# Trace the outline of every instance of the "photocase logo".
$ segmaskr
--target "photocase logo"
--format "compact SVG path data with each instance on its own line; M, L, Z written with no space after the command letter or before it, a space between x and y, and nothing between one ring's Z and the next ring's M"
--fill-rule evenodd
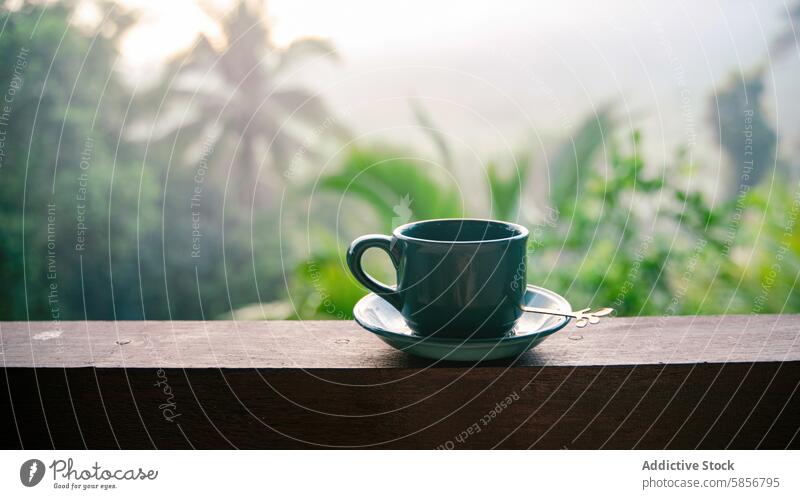
M30 459L23 463L20 469L20 479L23 485L27 487L33 487L40 483L45 473L45 466L43 462L37 459Z

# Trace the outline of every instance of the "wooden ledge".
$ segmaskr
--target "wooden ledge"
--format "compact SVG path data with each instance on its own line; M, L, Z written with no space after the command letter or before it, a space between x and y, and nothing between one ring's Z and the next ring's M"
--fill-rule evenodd
M4 448L276 448L320 447L471 448L794 448L800 445L800 315L653 317L612 319L585 329L567 327L518 360L475 364L425 361L397 352L351 322L132 322L0 323L0 421Z
M428 362L394 350L351 321L197 322L191 321L151 322L68 322L55 325L51 322L0 323L0 363L6 367L198 368L257 368L352 369L446 367L462 365L450 362ZM549 338L537 348L513 362L513 367L596 366L800 361L800 315L761 315L756 316L645 317L609 319L600 324L581 329L569 326ZM509 361L479 364L483 366L507 366Z

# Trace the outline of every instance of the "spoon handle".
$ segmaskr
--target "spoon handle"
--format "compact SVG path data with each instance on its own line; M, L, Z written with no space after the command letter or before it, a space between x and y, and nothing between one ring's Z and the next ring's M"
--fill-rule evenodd
M575 323L576 327L582 328L590 324L596 324L600 321L600 317L606 316L614 312L614 308L602 308L596 311L592 312L590 308L586 308L578 311L564 311L537 307L521 306L522 310L526 312L560 316L577 319Z

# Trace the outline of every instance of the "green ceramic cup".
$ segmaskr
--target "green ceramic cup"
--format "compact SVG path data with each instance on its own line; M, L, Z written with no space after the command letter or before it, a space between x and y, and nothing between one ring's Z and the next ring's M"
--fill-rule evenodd
M528 230L520 225L500 221L473 219L438 219L411 223L396 228L391 236L381 235L367 235L357 238L350 246L347 253L347 263L354 277L369 290L382 297L400 311L410 328L418 335L468 339L503 336L512 330L522 314L521 307L526 287L526 249ZM397 272L397 285L393 287L378 282L362 269L361 256L370 248L379 248L388 253Z

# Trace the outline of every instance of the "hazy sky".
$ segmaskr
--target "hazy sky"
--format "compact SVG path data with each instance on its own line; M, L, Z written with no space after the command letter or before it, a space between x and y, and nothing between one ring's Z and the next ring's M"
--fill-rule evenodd
M274 38L280 45L302 36L329 37L343 57L340 65L313 64L300 70L291 79L307 83L328 98L336 112L368 140L387 137L399 141L421 142L408 101L417 98L463 154L503 154L527 145L537 149L537 134L544 140L569 133L586 114L609 102L622 122L644 129L657 163L671 158L674 147L693 139L699 144L698 153L712 162L719 160L708 125L712 88L725 82L740 68L748 70L768 57L768 41L786 25L785 3L780 0L699 2L679 1L629 1L493 2L370 1L274 0L268 3ZM131 63L149 65L191 43L199 29L214 33L214 27L191 0L123 0L125 4L140 7L147 13L140 30L131 34L123 48ZM776 91L769 89L771 106L782 110L780 130L797 131L794 117L800 112L796 91L798 57L793 60L772 62Z

